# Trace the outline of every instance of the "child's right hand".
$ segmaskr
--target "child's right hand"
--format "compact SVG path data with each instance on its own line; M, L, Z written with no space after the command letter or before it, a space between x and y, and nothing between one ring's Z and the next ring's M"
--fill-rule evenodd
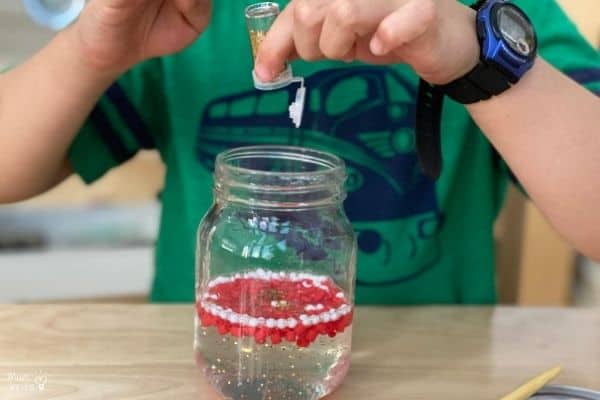
M211 14L211 0L91 0L76 23L66 33L71 36L76 50L87 65L98 72L117 74L122 73L134 65L146 59L177 52L191 44L204 30L209 22Z

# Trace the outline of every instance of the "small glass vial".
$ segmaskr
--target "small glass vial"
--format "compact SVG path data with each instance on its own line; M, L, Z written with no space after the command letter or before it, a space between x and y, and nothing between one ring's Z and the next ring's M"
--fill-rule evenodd
M248 6L245 11L246 21L252 49L253 57L255 61L260 45L280 12L280 8L278 4L273 2L262 2ZM293 72L290 64L286 62L285 68L276 79L270 82L263 82L257 77L254 71L252 73L255 87L260 90L275 90L289 85L293 80Z
M257 146L230 150L218 156L215 169L215 202L199 226L197 246L196 321L195 347L197 362L210 382L225 398L233 400L256 399L316 400L327 395L340 385L349 368L352 330L355 277L356 239L342 206L346 173L343 161L336 156L314 150L281 146Z
M280 8L278 4L273 2L262 2L248 6L245 11L246 22L251 44L254 62L255 61L259 48L267 33L280 13ZM253 69L252 74L255 88L259 90L269 91L283 88L293 83L299 83L295 98L289 108L289 116L296 129L301 126L304 112L306 93L306 89L303 77L294 77L291 65L286 61L284 69L272 82L264 82L259 79Z

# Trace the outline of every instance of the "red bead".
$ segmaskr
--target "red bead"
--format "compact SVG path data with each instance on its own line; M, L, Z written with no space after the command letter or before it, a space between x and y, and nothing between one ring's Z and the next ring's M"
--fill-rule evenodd
M315 341L318 335L317 329L315 328L311 328L306 332L305 336L308 341L311 342Z
M294 330L296 334L296 335L301 336L306 329L307 329L302 323L298 323Z
M322 323L317 325L316 324L316 328L319 334L326 334L327 332L327 328L326 324Z
M237 337L241 337L242 335L242 328L238 325L233 325L231 328L230 332L232 336Z
M228 328L227 327L224 323L218 322L217 325L218 333L222 335L226 334L228 332Z
M281 337L280 333L277 331L275 331L271 333L271 343L275 345L281 343L282 340Z
M288 330L285 335L287 341L292 342L294 342L296 339L296 335L294 331L295 330Z
M327 333L329 337L333 337L332 338L336 336L336 326L335 322L329 322L327 325Z
M257 342L261 343L262 342L263 344L267 336L267 329L264 327L260 327L255 330L254 336Z
M209 319L208 314L204 314L200 317L201 321L201 324L206 327L213 325L210 323L212 322L210 318Z

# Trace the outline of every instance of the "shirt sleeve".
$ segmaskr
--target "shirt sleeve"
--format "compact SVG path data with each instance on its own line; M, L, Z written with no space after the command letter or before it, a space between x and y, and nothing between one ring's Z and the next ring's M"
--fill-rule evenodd
M145 149L162 149L164 144L161 133L166 132L167 118L166 103L163 89L161 59L153 59L139 65L124 75L107 90L97 103L71 145L68 155L72 168L87 183L91 183L103 176L107 171L127 161L139 151Z

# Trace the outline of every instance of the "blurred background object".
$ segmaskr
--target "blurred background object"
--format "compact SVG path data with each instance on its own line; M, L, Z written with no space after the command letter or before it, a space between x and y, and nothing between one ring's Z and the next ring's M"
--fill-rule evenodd
M122 167L109 173L94 185L87 187L76 177L72 177L55 189L27 202L0 207L0 302L75 301L144 301L149 288L152 275L153 244L158 226L159 210L159 197L165 170L156 152L143 152ZM512 191L497 227L499 292L502 302L532 305L600 305L600 268L585 258L576 263L577 256L548 225L534 206L516 191ZM0 1L0 71L22 61L44 45L55 32L42 26L59 29L75 18L85 0ZM600 44L600 0L559 0L565 9L578 24L582 32L595 45ZM51 13L64 15L60 20ZM39 14L40 10L49 14Z
M23 0L24 7L33 20L40 25L55 30L61 30L76 20L85 5L85 0Z

